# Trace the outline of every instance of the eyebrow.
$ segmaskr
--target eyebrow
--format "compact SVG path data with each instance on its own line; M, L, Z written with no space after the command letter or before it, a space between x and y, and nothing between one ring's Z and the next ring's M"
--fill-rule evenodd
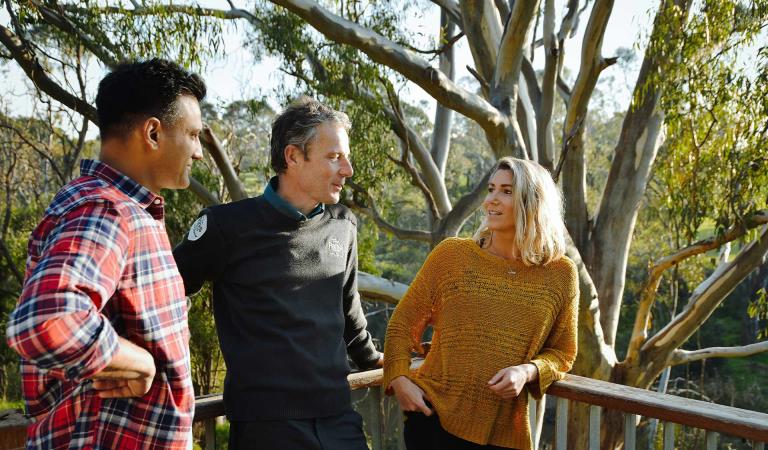
M502 184L499 186L504 187L512 187L512 184ZM491 182L489 182L488 185L491 186L495 186L495 184Z

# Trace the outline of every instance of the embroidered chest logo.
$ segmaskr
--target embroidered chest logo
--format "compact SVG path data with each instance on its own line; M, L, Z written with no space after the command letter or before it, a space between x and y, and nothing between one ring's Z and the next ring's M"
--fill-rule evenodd
M344 249L340 241L336 237L331 237L328 241L327 248L328 246L328 251L330 255L335 257L342 258L344 255Z

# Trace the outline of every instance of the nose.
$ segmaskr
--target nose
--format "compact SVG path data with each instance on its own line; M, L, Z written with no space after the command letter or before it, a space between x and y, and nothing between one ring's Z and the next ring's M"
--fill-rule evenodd
M340 175L346 178L350 177L354 174L354 170L353 168L350 160L346 158L344 158L341 163L340 167L339 172Z
M197 144L194 149L192 156L193 161L194 160L201 160L203 159L203 155L202 146L200 142L199 137L197 140Z

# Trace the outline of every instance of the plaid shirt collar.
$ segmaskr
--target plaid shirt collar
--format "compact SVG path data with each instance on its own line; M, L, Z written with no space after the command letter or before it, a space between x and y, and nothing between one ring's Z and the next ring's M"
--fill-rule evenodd
M100 161L84 159L80 162L81 175L94 177L102 180L113 186L140 205L157 220L162 220L164 216L164 201L163 197L152 192L148 189L127 176L119 172L110 166Z

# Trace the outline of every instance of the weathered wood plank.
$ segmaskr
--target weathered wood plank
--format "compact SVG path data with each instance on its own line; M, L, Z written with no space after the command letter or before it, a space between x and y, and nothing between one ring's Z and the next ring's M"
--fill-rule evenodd
M567 439L568 415L569 401L565 398L558 397L556 404L556 436L555 438L556 450L567 450Z
M217 417L225 415L224 409L223 398L222 394L214 394L205 396L197 397L195 403L195 410L194 421L199 421L209 419L213 419Z
M666 450L674 450L675 432L676 424L672 422L664 422L663 449Z
M372 450L383 450L382 410L381 405L381 387L375 386L370 388L369 393L370 397L368 400L370 411L370 418L371 422L370 426Z
M205 431L205 450L216 450L216 435L215 431L216 429L216 425L215 418L209 418L204 421Z
M668 395L573 375L567 375L565 380L554 383L547 392L556 396L597 405L606 408L659 419L685 425L714 431L733 436L764 442L768 441L768 414Z
M591 405L589 415L589 450L600 450L601 416L601 412L602 408L599 406Z
M706 450L717 450L718 433L711 431L708 430L706 433Z
M637 419L637 415L628 412L625 416L625 431L624 450L636 450Z

